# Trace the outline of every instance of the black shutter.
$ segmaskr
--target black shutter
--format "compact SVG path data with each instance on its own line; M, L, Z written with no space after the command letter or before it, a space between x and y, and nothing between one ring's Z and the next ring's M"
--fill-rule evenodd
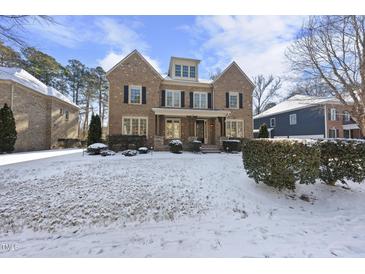
M182 108L185 107L185 92L183 91L181 91L181 106Z
M229 94L230 93L226 92L226 108L229 108Z
M142 104L146 104L146 87L142 87Z
M128 85L125 85L124 88L124 103L128 104L128 98L129 90Z
M208 93L208 108L211 109L212 107L212 100L211 93Z
M161 106L165 106L165 90L162 90L161 93Z
M190 108L193 108L193 92L190 92Z
M239 108L243 108L243 94L241 93L239 93Z

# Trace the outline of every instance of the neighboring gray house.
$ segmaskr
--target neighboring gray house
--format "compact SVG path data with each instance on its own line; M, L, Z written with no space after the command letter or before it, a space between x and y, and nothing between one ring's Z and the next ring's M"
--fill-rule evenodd
M254 117L254 136L257 136L260 126L264 123L268 126L270 138L362 138L359 128L346 109L346 106L342 105L336 98L328 98L300 95L296 95L259 114Z

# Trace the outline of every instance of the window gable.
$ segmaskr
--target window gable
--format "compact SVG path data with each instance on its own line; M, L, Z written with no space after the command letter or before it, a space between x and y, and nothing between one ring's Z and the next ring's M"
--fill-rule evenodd
M181 65L177 65L176 63L175 68L175 76L177 77L181 77Z
M189 76L189 66L183 65L183 76L184 78L188 78Z
M195 78L196 77L196 73L195 66L190 66L190 78Z
M132 84L129 88L129 104L142 104L142 87L140 86L134 86Z
M229 98L228 96L229 102L229 108L238 109L239 107L239 93L237 92L229 92Z

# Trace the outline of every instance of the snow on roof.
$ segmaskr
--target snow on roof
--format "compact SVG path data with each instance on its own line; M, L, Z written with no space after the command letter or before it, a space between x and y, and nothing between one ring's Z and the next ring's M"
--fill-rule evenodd
M37 92L47 96L51 96L59 99L78 108L80 108L75 104L68 98L53 87L49 87L39 80L23 69L15 67L0 67L0 80L8 80L13 81Z
M336 99L332 97L318 97L303 95L296 95L284 101L265 111L255 116L254 115L254 119L268 116L295 110L326 103L338 103L340 102Z

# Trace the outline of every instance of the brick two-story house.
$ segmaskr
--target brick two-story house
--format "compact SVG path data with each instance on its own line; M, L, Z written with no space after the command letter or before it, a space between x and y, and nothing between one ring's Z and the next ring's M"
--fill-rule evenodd
M220 145L222 139L230 137L252 137L252 93L254 85L237 64L233 62L214 80L199 80L199 60L186 58L171 57L168 74L164 76L155 70L152 66L136 49L106 73L110 84L109 105L109 135L146 135L149 145L154 145L156 149L162 148L172 139L181 139L185 144L195 139L201 140L205 144Z

